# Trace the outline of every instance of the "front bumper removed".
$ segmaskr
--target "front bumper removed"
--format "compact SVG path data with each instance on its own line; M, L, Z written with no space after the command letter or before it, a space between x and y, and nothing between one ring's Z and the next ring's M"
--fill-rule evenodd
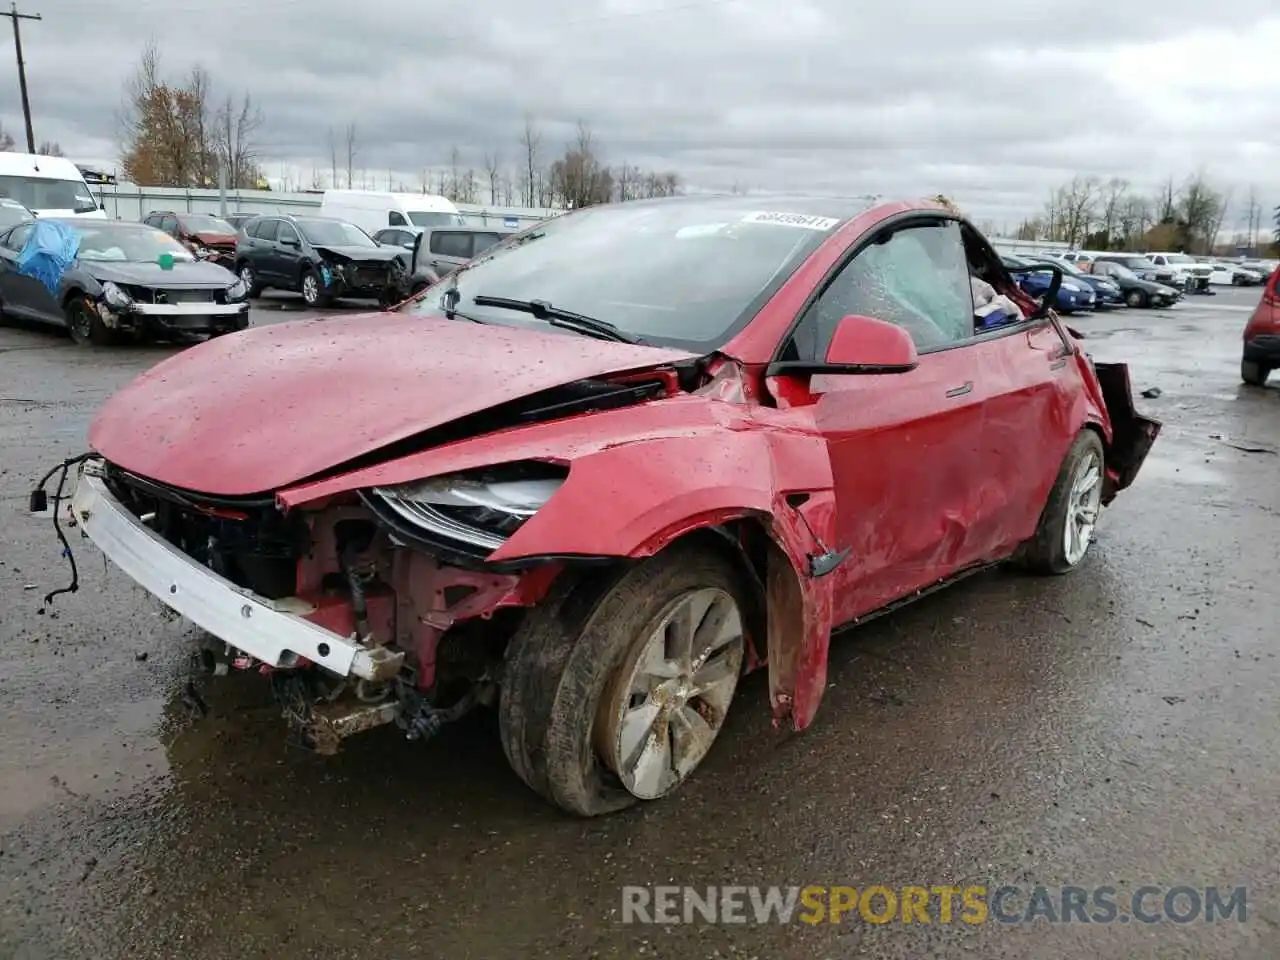
M355 637L344 637L304 619L313 608L299 597L272 601L236 585L174 548L131 513L110 493L96 461L85 462L70 506L76 524L115 565L165 605L229 645L271 668L288 669L302 665L299 657L335 675L379 682L394 680L404 663L404 653L360 644Z
M134 303L124 308L115 307L103 301L97 304L97 310L107 328L137 332L212 333L244 329L248 325L249 304L243 301L229 304L205 303L187 303L165 304Z

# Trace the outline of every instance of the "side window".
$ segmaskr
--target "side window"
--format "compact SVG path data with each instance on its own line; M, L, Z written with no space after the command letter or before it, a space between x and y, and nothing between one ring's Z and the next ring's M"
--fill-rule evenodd
M259 221L255 235L259 239L269 241L275 241L277 238L280 221L268 219Z
M177 220L175 216L171 215L165 215L162 219L159 228L172 235L177 232Z
M404 216L397 211L390 211L388 215L388 224L392 226L403 226L408 225L408 222Z
M32 225L23 225L17 227L10 232L5 242L5 246L9 249L17 251L21 251L32 229Z
M439 255L467 259L471 259L471 235L466 233L448 231L432 232L430 243L430 252Z
M143 222L148 225L153 226L159 226L159 222L161 218L159 214L151 214L144 218Z
M279 242L284 242L290 239L301 246L300 238L297 231L291 224L283 222L277 221L278 231L275 239Z
M499 243L502 238L500 234L494 233L478 233L473 235L474 239L474 247L473 256L478 256L485 251Z
M970 275L959 225L952 220L939 224L906 226L894 232L886 242L873 243L859 251L812 304L796 330L795 345L800 359L822 360L837 324L844 316L860 314L897 324L909 332L919 350L942 347L970 338L975 330Z

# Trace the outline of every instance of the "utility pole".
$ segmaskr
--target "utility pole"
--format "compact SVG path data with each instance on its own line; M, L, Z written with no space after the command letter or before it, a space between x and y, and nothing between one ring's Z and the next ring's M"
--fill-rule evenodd
M36 149L22 51L20 31L20 20L29 20L38 21L42 19L41 14L27 14L18 12L15 1L8 12L0 12L0 15L10 18L13 26L20 90L25 123L25 130L29 153L35 153Z

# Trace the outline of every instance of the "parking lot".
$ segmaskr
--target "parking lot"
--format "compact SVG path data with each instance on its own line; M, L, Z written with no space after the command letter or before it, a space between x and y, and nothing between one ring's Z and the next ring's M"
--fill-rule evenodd
M193 635L76 538L83 586L42 612L41 597L69 576L49 522L26 514L28 488L55 461L81 451L91 414L110 393L174 348L79 349L56 332L0 328L0 892L0 958L473 957L1026 957L1272 957L1279 914L1280 785L1270 770L1280 729L1280 666L1274 642L1280 433L1280 378L1261 391L1239 383L1240 331L1259 292L1229 289L1167 309L1070 318L1096 359L1129 361L1136 389L1161 391L1138 405L1166 425L1134 488L1103 516L1096 551L1077 574L1049 581L1000 572L981 575L833 641L830 686L814 727L798 736L769 728L765 677L751 676L707 764L672 799L590 823L565 818L525 788L507 766L489 717L479 714L425 745L406 742L391 728L368 733L328 760L288 750L265 682L203 682L204 717L186 692ZM1247 922L1175 924L867 924L853 914L840 924L627 926L620 923L622 885L970 885L1248 886ZM254 324L304 317L297 300L274 298L254 309Z

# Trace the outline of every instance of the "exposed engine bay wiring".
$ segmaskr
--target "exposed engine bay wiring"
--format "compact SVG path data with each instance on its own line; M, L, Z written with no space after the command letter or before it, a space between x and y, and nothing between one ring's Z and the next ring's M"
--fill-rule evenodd
M30 494L29 510L33 513L43 513L50 508L50 499L44 488L54 475L58 474L58 484L52 498L52 519L55 532L62 549L61 554L67 559L71 574L70 582L67 586L53 590L45 596L39 613L44 613L44 607L51 605L54 599L60 595L78 592L79 584L78 567L71 547L62 527L59 515L59 509L63 500L68 498L64 494L67 478L71 468L95 456L92 452L86 452L62 461L44 475Z

